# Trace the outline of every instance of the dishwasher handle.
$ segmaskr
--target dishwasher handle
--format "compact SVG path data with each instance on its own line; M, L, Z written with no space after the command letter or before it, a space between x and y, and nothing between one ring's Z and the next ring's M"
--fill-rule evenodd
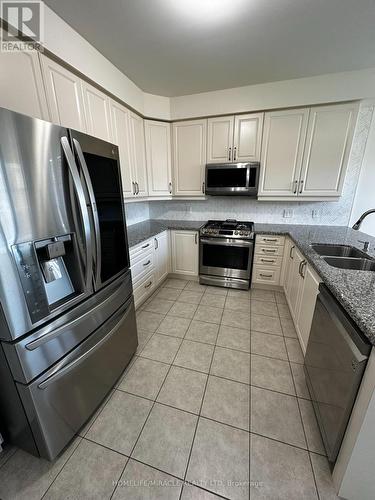
M348 345L358 363L361 363L368 358L371 348L370 344L364 339L362 334L359 329L354 326L351 319L350 319L337 301L329 291L326 286L322 284L319 288L319 293L317 299L324 308L336 326L340 334Z

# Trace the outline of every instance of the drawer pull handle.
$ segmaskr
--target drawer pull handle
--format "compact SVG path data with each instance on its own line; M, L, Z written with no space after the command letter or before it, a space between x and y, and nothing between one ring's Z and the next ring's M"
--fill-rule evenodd
M260 276L264 278L271 278L274 276L271 274L266 274L260 273Z
M150 243L147 244L141 247L143 249L148 248L150 245Z
M145 289L149 288L152 284L152 281L151 281L146 285L144 287Z
M265 253L276 253L276 249L263 249L261 250Z
M276 242L278 241L277 238L263 238L263 241L270 242Z
M144 267L148 266L151 262L149 259L147 262L143 264Z
M262 258L260 259L262 262L269 263L275 263L275 259L267 259Z

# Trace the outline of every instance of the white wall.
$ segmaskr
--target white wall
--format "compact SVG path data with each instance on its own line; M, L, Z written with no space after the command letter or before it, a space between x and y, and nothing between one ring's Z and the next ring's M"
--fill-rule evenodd
M261 84L171 98L171 119L177 119L250 111L317 104L348 100L371 98L375 97L375 68L365 70L330 74L305 78Z
M350 220L350 224L353 225L362 213L371 208L375 208L375 119L373 117L369 134L361 172L355 197L351 216ZM371 214L364 220L360 230L375 237L375 214Z

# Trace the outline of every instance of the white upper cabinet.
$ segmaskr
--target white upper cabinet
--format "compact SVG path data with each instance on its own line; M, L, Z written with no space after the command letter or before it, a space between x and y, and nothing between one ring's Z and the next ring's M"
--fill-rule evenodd
M143 197L148 195L147 173L146 168L145 143L144 124L144 120L139 116L132 112L129 112L130 138L132 167L135 185L135 196L139 197Z
M204 169L206 161L206 144L207 120L194 120L179 122L173 124L173 160L174 194L178 196L203 196L204 192Z
M358 103L350 103L299 109L265 113L264 131L262 147L260 181L258 195L260 199L286 198L290 200L304 198L312 200L327 200L341 196L358 112Z
M299 177L302 163L303 150L306 134L309 110L305 109L285 110L265 113L264 126L261 161L261 168L259 184L258 196L294 196L297 194Z
M209 118L207 122L207 163L224 163L232 160L233 137L234 125L234 119L233 115L228 117L223 117Z
M94 136L109 142L111 142L112 138L110 122L110 100L108 96L88 83L83 81L82 83L83 87L85 109L87 128L87 133Z
M13 53L0 52L0 106L5 108L37 118L48 120L50 119L48 109L37 52L11 52Z
M233 161L238 162L260 161L262 133L264 113L256 113L252 114L248 114L235 116L233 145L232 156Z
M243 115L218 117L208 119L207 144L207 163L244 162L260 160L261 143L264 113L256 113Z
M113 134L113 142L119 147L119 151L121 172L123 191L125 197L131 197L135 195L134 184L131 161L129 125L129 113L128 109L114 101L111 101L110 105L111 113L111 122Z
M52 122L62 126L72 128L83 132L87 132L84 109L84 105L82 85L81 79L54 61L43 55L40 55L48 103L50 109Z
M354 103L317 107L310 110L310 114L299 189L299 196L308 197L314 196L331 197L336 197L341 195L358 112L358 105Z
M148 181L148 190L149 196L167 196L172 194L171 150L171 140L170 136L171 132L169 123L159 122L157 121L147 120L144 122L145 128L146 158Z

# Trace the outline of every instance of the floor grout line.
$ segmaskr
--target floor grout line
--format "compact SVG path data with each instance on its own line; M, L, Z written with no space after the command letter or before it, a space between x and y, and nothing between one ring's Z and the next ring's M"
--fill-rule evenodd
M315 490L317 498L319 500L320 498L318 487L316 479L312 462L311 457L309 451L308 452L308 458L310 465L312 475L315 487ZM306 442L306 446L308 449L308 442L304 423L300 406L297 397L297 404L298 410L300 417L303 431L305 440ZM290 358L285 338L284 339L285 347L286 349L289 363L289 367L295 392L297 393L296 386L291 366Z

